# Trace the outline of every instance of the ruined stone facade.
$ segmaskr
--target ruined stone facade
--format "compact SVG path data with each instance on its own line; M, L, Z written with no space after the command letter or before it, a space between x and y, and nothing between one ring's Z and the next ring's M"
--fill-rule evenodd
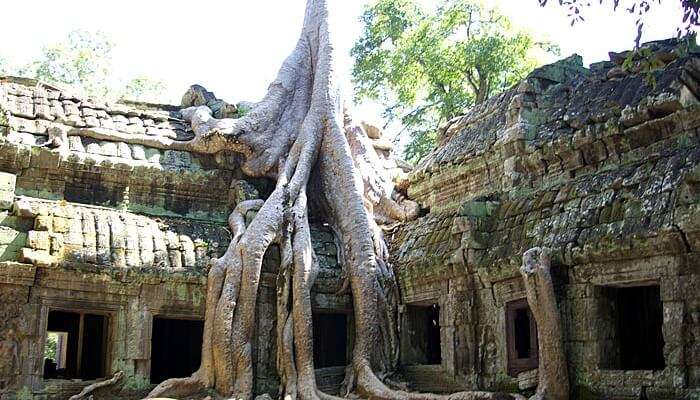
M59 312L101 316L104 339L100 353L101 378L123 369L133 398L139 398L151 388L152 366L153 324L156 319L199 321L203 319L208 259L222 255L230 239L225 219L239 201L267 195L271 182L247 178L237 169L235 156L223 153L215 157L139 145L139 135L183 140L193 135L175 107L133 103L108 105L82 99L32 80L3 77L0 81L0 255L0 360L0 398L12 398L19 393L34 393L41 398L65 399L79 392L92 379L73 380L84 376L85 371L70 371L59 379L45 379L44 356L46 332L51 330L50 313ZM258 306L257 386L260 392L276 393L278 384L275 370L274 327L275 282L279 256L274 249L267 254L263 276L263 299ZM340 286L341 270L334 236L329 228L318 222L312 229L314 247L322 267L316 287L314 310L345 315L351 310L349 296L334 295ZM336 387L344 371L331 368L320 374L328 386ZM201 337L193 339L201 348Z
M550 247L564 333L573 398L637 398L643 389L650 398L678 399L700 396L700 56L691 49L668 42L648 45L663 67L651 73L621 67L624 55L613 54L611 60L584 69L576 56L537 70L516 86L451 121L440 133L438 148L411 174L402 189L424 209L419 219L396 226L387 233L401 293L401 379L415 390L443 392L472 388L529 392L537 383L537 330L528 311L519 267L523 251L535 246ZM209 259L223 253L230 239L225 219L239 201L269 195L271 182L244 176L234 154L203 155L167 149L167 141L193 137L178 107L136 103L100 104L30 80L0 77L0 399L34 396L44 399L67 399L92 381L125 371L122 398L141 398L167 370L160 354L176 353L183 348L160 349L156 333L164 326L196 343L197 326L162 321L202 321ZM334 392L343 378L354 333L351 296L337 293L342 285L342 265L334 233L311 212L313 245L322 267L314 288L313 305L319 387ZM275 331L276 272L280 256L273 247L265 259L256 320L255 383L257 393L277 394ZM44 355L47 332L75 321L81 341L94 322L103 338L95 347L99 360L73 356L100 371L69 370L57 378L46 374ZM383 156L389 147L377 132L365 128ZM630 354L630 344L649 346L642 358ZM221 113L236 113L235 107L210 104ZM643 321L644 333L629 331Z
M678 399L697 398L700 388L700 153L700 59L697 53L672 41L647 44L662 68L650 74L621 68L626 54L611 54L611 61L598 63L585 70L577 56L537 69L517 86L473 108L467 114L450 122L440 133L438 148L411 174L408 194L426 210L423 217L398 227L391 236L394 263L405 305L403 323L411 325L408 306L432 304L439 306L441 360L439 364L404 366L406 377L420 390L440 390L473 387L507 390L531 388L536 385L536 342L531 346L535 326L530 333L518 326L517 318L527 321L527 313L517 312L526 296L519 270L523 252L537 245L552 249L554 279L563 325L573 398L639 398L643 386L648 398Z

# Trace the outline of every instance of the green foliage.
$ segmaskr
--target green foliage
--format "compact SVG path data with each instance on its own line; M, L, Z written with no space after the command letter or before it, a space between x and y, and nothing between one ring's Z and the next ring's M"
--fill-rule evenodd
M18 70L18 75L34 78L50 84L56 84L68 87L90 97L111 100L122 98L139 101L158 101L160 95L165 91L165 84L161 81L154 80L144 76L139 76L130 80L126 84L115 78L112 63L112 52L114 45L103 33L76 30L69 33L64 40L44 46L38 58Z
M4 75L8 73L8 63L1 55L0 57L0 75Z
M600 399L600 395L591 390L588 386L580 385L574 386L574 399L579 400L595 400Z
M163 100L161 98L162 94L166 89L166 85L164 81L152 79L146 76L139 76L128 82L125 87L121 97L129 100L136 99L142 101L158 102Z
M108 91L107 79L111 71L111 53L113 45L102 32L93 33L80 30L76 30L69 33L65 40L44 47L39 58L25 67L20 71L22 75L30 76L48 83L67 85L75 89L83 89L89 96L104 97Z
M490 389L496 392L511 393L519 393L519 388L517 382L517 380L507 375L508 374L498 373L494 380L493 385Z
M132 376L125 377L124 389L128 390L141 391L150 388L150 380L142 375L137 374Z
M237 118L240 118L246 115L251 111L251 107L245 104L240 104L240 103L236 105L237 109Z
M434 12L427 12L412 0L378 0L365 10L362 19L365 29L351 51L355 59L353 75L357 97L375 99L387 105L384 116L390 120L401 120L405 131L410 132L410 142L403 153L409 161L415 162L430 151L435 143L437 126L462 113L468 107L481 102L514 84L537 65L530 50L537 45L528 33L513 31L507 18L490 9L484 8L469 0L441 0Z
M16 400L33 400L34 398L32 391L28 388L28 387L24 386L22 388L18 390L15 396Z
M46 338L45 344L44 355L44 359L50 359L56 361L57 359L57 342L58 342L56 334L51 334L49 333Z

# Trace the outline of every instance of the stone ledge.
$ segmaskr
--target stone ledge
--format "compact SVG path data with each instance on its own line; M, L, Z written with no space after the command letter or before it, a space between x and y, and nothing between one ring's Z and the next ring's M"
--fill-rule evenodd
M6 262L0 262L0 283L5 284L9 284L25 286L31 286L35 284L37 269L34 265L14 262Z

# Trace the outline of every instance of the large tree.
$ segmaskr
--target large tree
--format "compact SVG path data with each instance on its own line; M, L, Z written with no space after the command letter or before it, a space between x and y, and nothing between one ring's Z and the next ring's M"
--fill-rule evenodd
M352 391L363 397L375 399L506 399L520 396L473 391L444 396L393 390L382 381L398 367L397 309L398 296L396 279L388 262L387 247L375 218L382 214L399 220L415 217L415 202L392 200L391 188L375 184L386 179L366 134L344 115L333 66L333 43L329 34L327 0L308 0L303 29L295 49L285 61L263 100L253 106L245 116L235 119L213 118L212 109L202 104L211 93L201 91L200 96L186 96L186 103L193 99L195 106L183 109L183 116L191 122L196 137L186 142L155 139L146 135L131 136L131 140L158 147L208 153L232 150L242 155L241 169L249 176L270 178L276 180L276 187L266 200L246 200L237 205L229 219L232 239L225 254L211 263L208 275L204 333L201 366L191 377L165 381L152 391L148 397L182 397L211 387L220 394L237 399L250 399L253 392L252 342L263 255L271 244L278 244L282 252L277 294L277 362L281 380L280 397L286 399L328 399L333 397L318 391L314 376L311 300L311 289L318 268L309 233L308 208L312 203L335 231L342 245L343 263L353 304L356 334L351 361L347 370L345 395ZM548 264L530 256L528 274L537 274L537 279L527 280L537 287L537 296L546 298L555 306L551 285L540 285L548 280ZM540 398L563 399L555 393L569 393L561 377L542 370ZM550 315L551 307L546 309L546 318L536 318L543 332L558 332L558 314ZM560 352L560 347L548 343L561 341L556 335L543 346L543 353ZM250 223L245 222L250 210L258 210ZM548 368L560 369L558 363Z
M107 80L110 74L111 66L111 53L113 45L104 34L99 32L93 33L81 30L76 30L69 33L67 37L63 40L43 47L40 56L20 70L21 75L30 76L51 84L62 84L70 86L75 89L83 89L87 95L104 98L108 93Z
M162 94L165 90L165 83L142 75L126 81L115 77L112 60L112 52L114 45L104 33L79 30L74 30L61 40L43 47L38 57L16 71L12 71L22 76L34 78L50 84L57 84L68 87L87 96L112 100L123 98L142 101L162 101Z
M8 71L8 64L6 60L6 59L1 56L0 57L0 75L6 74Z
M506 89L526 75L537 64L530 51L537 43L526 33L512 30L506 17L471 0L441 0L434 10L425 11L415 0L378 0L365 10L362 17L364 31L351 51L355 59L353 74L357 97L375 99L386 105L385 116L390 120L398 119L411 137L403 155L410 161L415 162L432 150L439 125L463 113L469 106L483 102L492 95Z

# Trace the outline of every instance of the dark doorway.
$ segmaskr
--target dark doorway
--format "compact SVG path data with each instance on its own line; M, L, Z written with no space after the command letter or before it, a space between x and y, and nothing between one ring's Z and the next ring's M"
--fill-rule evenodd
M322 368L348 365L347 364L347 315L342 313L313 313L313 319L314 365L317 369Z
M434 304L429 306L411 305L406 306L406 313L405 320L407 325L403 339L403 362L407 365L437 365L441 364L440 310L439 305Z
M526 299L514 301L506 304L506 333L508 352L508 371L511 376L515 376L521 372L537 368L538 364L537 331L536 324Z
M151 383L157 384L169 378L188 377L200 367L204 322L200 320L171 319L158 317L154 317L151 341L151 373L150 377Z
M108 318L104 315L59 311L49 311L47 326L47 347L45 351L44 378L49 379L79 379L90 380L105 377L106 371L107 329ZM62 339L55 343L49 344L57 337Z
M633 287L603 287L602 325L609 327L603 336L603 354L601 354L602 368L609 369L632 370L662 370L665 366L663 351L664 343L662 330L663 320L663 309L658 285Z

